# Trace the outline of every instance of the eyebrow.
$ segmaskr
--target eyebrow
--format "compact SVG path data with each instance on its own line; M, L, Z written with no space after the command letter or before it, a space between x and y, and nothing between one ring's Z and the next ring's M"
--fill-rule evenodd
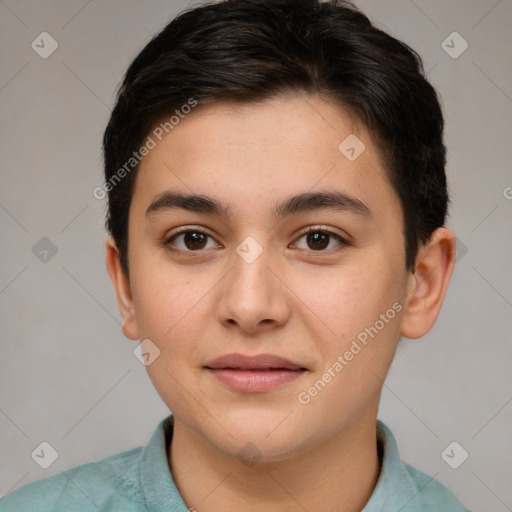
M275 205L271 212L272 216L277 219L305 212L324 210L333 210L353 213L369 219L373 218L372 212L362 201L345 193L334 191L304 193L290 197ZM163 210L182 209L187 211L212 215L227 218L231 217L230 206L204 195L190 195L167 191L158 195L146 210L146 217Z

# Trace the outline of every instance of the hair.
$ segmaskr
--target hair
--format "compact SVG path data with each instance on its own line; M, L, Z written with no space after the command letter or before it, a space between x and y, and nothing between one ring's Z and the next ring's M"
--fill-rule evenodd
M413 270L419 246L427 242L434 230L444 225L449 201L445 174L446 150L443 141L443 116L437 93L426 78L421 58L412 48L373 25L366 15L346 0L225 0L206 4L184 11L174 19L146 45L129 66L117 93L116 103L103 136L103 154L108 206L106 227L116 242L124 271L128 274L128 217L139 160L132 158L157 122L189 104L204 105L222 101L241 103L257 102L285 93L319 94L344 108L358 121L365 125L379 150L391 183L400 200L404 216L405 264L406 270Z

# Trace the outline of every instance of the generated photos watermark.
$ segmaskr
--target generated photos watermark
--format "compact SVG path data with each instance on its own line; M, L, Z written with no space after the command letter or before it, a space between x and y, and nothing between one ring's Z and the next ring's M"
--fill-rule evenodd
M100 187L96 187L93 191L93 195L96 199L100 200L104 199L111 190L135 168L150 151L156 147L157 141L161 141L168 134L187 116L198 103L194 98L190 98L186 103L182 105L180 109L176 109L174 114L170 116L168 120L159 124L147 137L145 142L138 150L133 152L131 157Z
M306 405L323 390L332 379L336 377L354 358L358 354L366 347L369 341L377 336L379 333L403 308L402 303L396 302L385 313L381 314L372 326L366 328L357 335L356 339L352 340L350 347L332 363L317 381L306 390L299 392L297 398L300 404Z

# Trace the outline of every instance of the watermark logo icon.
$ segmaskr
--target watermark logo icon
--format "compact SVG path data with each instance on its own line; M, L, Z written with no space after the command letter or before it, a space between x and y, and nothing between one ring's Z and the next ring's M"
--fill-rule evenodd
M248 441L237 453L238 457L243 463L249 467L253 466L262 458L262 454L258 447L252 443Z
M43 441L31 452L31 457L42 469L46 469L52 465L56 461L58 457L58 453L49 442Z
M442 49L452 58L455 59L459 58L467 49L469 45L468 42L457 32L455 31L450 34L447 37L441 44Z
M441 454L441 458L453 469L457 469L466 461L470 454L456 441L454 441L445 448Z
M135 356L144 366L148 366L154 362L160 355L161 352L157 345L149 339L144 339L134 350L133 352Z
M245 262L250 264L256 260L260 256L263 251L262 247L252 236L248 236L237 246L236 251L239 255Z
M46 263L55 256L58 250L56 245L47 237L42 237L32 248L32 252L42 263Z
M42 32L32 41L31 46L32 48L41 58L46 59L52 55L57 49L59 45L57 41L47 32Z
M457 237L456 238L456 263L460 260L466 255L468 251L468 247Z
M364 152L366 148L363 142L354 134L351 134L343 140L338 147L339 151L350 161L354 161Z

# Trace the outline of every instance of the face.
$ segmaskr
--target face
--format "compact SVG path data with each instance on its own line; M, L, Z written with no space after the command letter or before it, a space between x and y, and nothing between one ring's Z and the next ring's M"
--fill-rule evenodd
M397 346L411 278L405 269L402 208L368 132L342 109L320 97L292 95L244 106L220 103L196 108L143 158L137 177L129 217L130 314L126 313L124 333L132 339L148 340L161 352L146 368L156 389L177 420L224 453L236 454L245 443L252 442L268 460L282 459L318 446L338 433L376 414L382 383ZM177 195L201 197L210 201L178 200Z

